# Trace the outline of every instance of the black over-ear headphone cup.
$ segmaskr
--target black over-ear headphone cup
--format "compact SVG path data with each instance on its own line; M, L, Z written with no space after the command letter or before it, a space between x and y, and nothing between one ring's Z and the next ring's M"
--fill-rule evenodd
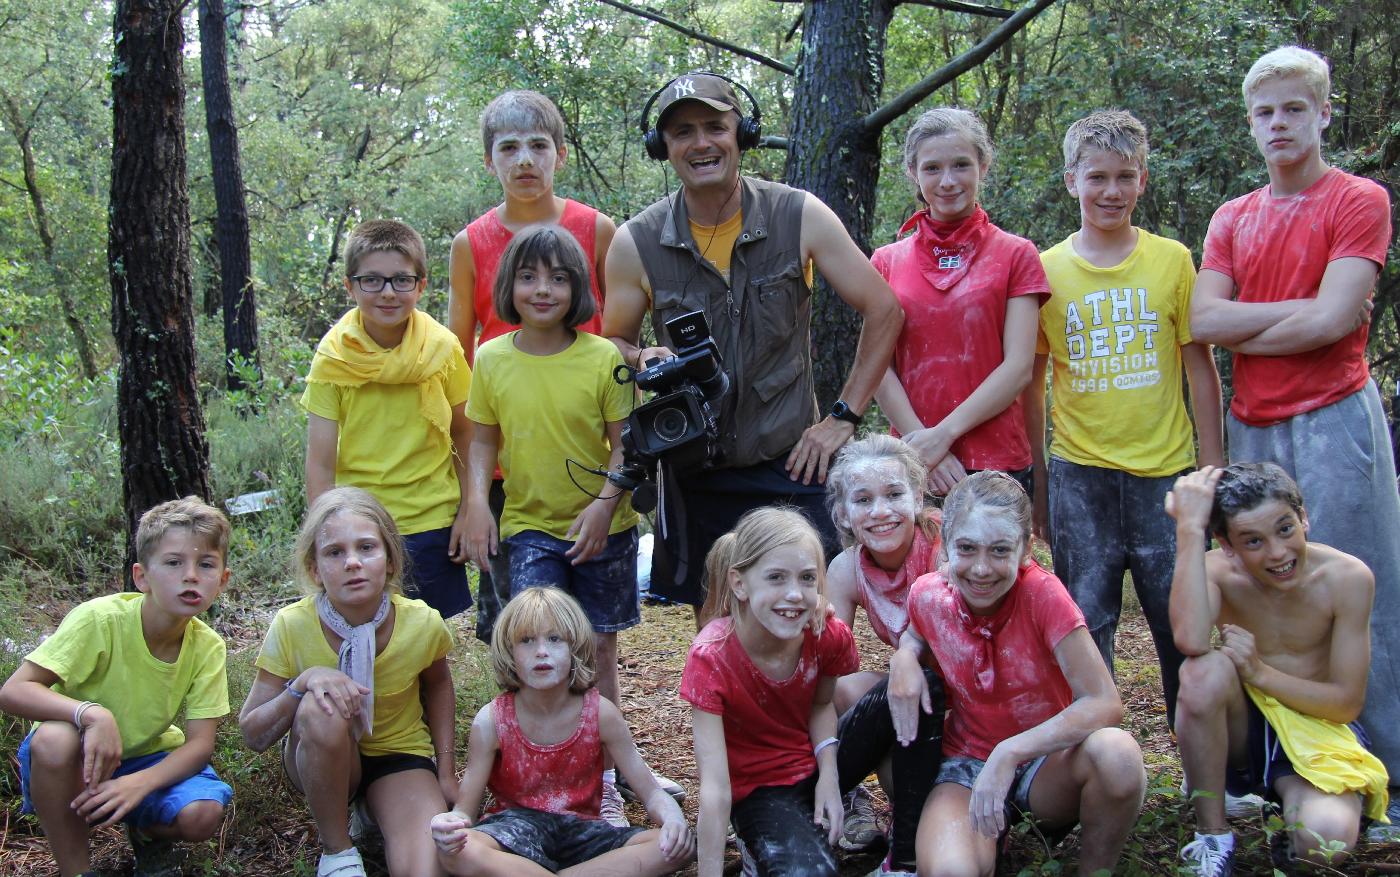
M643 135L645 152L652 160L663 161L668 158L668 149L664 139L659 131L655 128L648 128Z

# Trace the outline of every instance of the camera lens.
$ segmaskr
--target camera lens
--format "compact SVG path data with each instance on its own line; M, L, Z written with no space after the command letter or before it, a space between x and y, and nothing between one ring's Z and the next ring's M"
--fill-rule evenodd
M685 412L677 408L668 408L658 412L652 423L653 430L657 438L662 442L669 444L675 443L685 437L689 430L689 422Z

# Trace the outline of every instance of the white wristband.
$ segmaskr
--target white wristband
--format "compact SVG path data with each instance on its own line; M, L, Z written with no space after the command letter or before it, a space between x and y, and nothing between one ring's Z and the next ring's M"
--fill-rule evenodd
M81 731L83 727L81 720L87 711L93 707L98 706L97 702L87 701L83 701L75 708L72 721L75 726Z
M814 756L819 757L822 751L829 746L837 745L839 742L838 738L834 737L828 737L815 745L814 750Z

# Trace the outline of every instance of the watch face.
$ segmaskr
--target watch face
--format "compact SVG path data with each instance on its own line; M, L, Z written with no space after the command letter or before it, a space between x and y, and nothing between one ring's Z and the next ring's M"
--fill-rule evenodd
M830 414L832 417L846 421L858 425L860 418L849 406L844 400L838 400L832 407Z

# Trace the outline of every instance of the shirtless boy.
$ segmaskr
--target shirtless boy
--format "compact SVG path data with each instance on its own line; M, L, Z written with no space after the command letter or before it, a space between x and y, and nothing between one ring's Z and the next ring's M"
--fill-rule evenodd
M1228 771L1232 794L1258 790L1280 801L1294 855L1336 865L1345 852L1323 853L1339 844L1347 851L1356 843L1363 808L1371 818L1384 818L1387 777L1382 763L1364 748L1367 738L1355 721L1365 700L1370 653L1369 622L1375 579L1361 560L1306 538L1309 523L1295 482L1273 463L1246 463L1218 469L1209 465L1178 479L1165 504L1177 527L1177 549L1169 612L1176 645L1187 657L1181 667L1176 732L1197 821L1197 836L1181 852L1192 872L1217 877L1233 873L1234 841L1223 811ZM1325 745L1305 751L1301 735L1324 734ZM1220 548L1206 551L1206 527L1219 539ZM1221 646L1212 647L1212 629L1219 627ZM1320 752L1326 760L1303 759Z

